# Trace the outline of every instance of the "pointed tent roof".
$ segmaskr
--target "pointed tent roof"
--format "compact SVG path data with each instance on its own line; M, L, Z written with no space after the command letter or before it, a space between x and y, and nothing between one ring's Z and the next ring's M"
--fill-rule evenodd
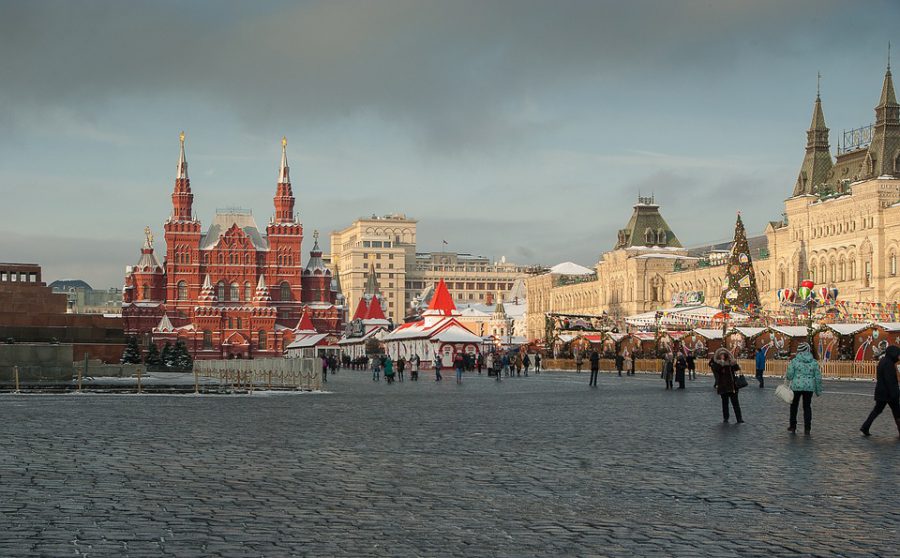
M655 203L653 196L647 197L638 196L638 201L633 207L634 211L625 228L619 231L618 239L615 249L622 249L636 247L659 247L682 248L681 244L659 211L659 205Z
M449 316L457 313L457 309L442 277L436 286L435 291L428 308L426 314L435 314Z
M358 304L353 316L353 320L363 320L367 319L369 310L366 301L365 297L361 297Z
M180 141L180 151L179 158L177 166L176 175L176 179L181 179L188 180L188 166L186 160L184 144L185 139L185 135L183 131L179 135Z
M810 128L810 130L829 130L826 126L824 115L823 113L820 95L819 96L818 92L814 103L814 108Z
M386 319L382 309L380 301L378 297L373 297L370 301L368 307L366 319L372 320L377 319Z
M279 172L278 184L290 184L289 166L288 165L286 153L286 148L287 142L286 137L282 137L282 155Z
M316 332L315 327L309 314L309 311L305 309L295 329L296 331L309 332Z
M507 317L506 311L502 301L498 296L498 301L495 308L493 315L493 319L506 319Z

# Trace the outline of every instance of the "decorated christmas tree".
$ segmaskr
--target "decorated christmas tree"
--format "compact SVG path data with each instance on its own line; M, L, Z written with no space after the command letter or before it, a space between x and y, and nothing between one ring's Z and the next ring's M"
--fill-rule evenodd
M726 281L722 291L720 305L723 310L755 311L759 306L759 298L750 251L743 223L739 213L735 227L734 240L732 245L726 270Z

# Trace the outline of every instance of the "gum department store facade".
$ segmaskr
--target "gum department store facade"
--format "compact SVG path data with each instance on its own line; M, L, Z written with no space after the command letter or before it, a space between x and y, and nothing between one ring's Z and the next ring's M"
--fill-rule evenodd
M791 197L785 201L784 219L767 223L763 247L753 251L755 273L762 306L776 309L778 288L796 289L801 279L811 279L819 286L836 286L843 301L900 302L900 282L897 259L900 254L900 114L889 65L884 78L873 127L862 129L868 132L868 146L841 150L833 160L821 100L817 94L803 161ZM527 279L527 338L543 339L547 312L595 314L606 312L614 319L671 306L673 298L682 293L702 292L708 304L717 306L726 274L723 265L712 265L683 247L660 214L653 198L639 198L630 221L619 233L615 248L602 256L591 276L538 275Z

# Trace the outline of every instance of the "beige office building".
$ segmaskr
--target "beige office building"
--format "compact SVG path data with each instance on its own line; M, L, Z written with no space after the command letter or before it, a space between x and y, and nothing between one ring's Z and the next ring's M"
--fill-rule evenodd
M365 290L366 280L370 267L374 269L380 291L386 302L386 316L396 323L402 323L412 300L443 277L455 303L479 303L490 302L492 297L505 297L517 279L525 277L528 268L501 260L493 263L488 257L452 252L416 253L417 221L402 214L391 214L358 219L347 228L331 233L331 254L326 260L339 281L341 290L351 311Z

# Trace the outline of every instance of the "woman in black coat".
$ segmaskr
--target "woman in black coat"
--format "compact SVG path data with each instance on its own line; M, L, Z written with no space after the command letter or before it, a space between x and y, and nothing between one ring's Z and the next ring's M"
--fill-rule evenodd
M890 345L877 365L877 377L874 398L877 403L860 429L864 436L870 436L870 428L874 420L879 416L886 406L890 407L900 435L900 386L897 375L897 363L900 358L900 347Z
M729 400L738 423L743 423L736 382L736 375L740 368L729 351L724 348L720 348L715 353L709 364L715 379L715 388L720 396L722 403L723 422L729 422Z
M679 389L685 389L685 371L687 368L687 362L685 356L681 353L679 353L675 361L675 380L679 385Z

